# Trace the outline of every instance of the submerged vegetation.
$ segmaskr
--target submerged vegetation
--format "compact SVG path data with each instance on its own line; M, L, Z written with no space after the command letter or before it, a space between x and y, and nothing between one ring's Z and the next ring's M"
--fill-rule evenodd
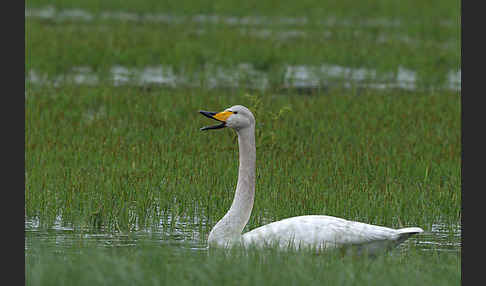
M227 252L216 250L210 252L185 249L181 246L177 249L163 246L153 247L141 246L137 248L105 249L88 249L76 255L70 255L63 259L66 255L53 253L47 249L39 248L26 258L26 267L29 271L26 276L26 285L50 285L54 284L85 285L196 285L371 285L459 285L461 280L460 270L461 260L456 254L438 252L426 254L414 249L400 255L385 255L374 258L343 256L338 252L330 252L323 255L307 252L283 252L272 249L242 251L237 249Z

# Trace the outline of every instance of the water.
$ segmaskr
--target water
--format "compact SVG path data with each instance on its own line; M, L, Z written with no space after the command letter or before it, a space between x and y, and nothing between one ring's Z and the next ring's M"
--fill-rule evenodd
M175 68L169 65L148 66L143 68L134 68L117 65L110 68L108 74L103 76L96 72L89 66L73 67L71 71L64 74L50 77L33 69L29 70L25 78L26 84L60 86L64 84L89 85L94 86L110 84L114 86L132 85L143 86L190 87L217 88L246 88L263 90L271 88L269 73L256 69L251 63L241 63L232 67L227 67L208 64L201 70L190 73L184 73L182 68ZM399 66L396 72L380 73L376 69L362 68L353 68L329 64L323 64L318 66L302 65L288 65L284 67L283 78L274 85L280 89L316 89L334 86L340 86L345 88L362 87L377 89L403 89L412 91L430 89L454 90L461 91L461 70L449 72L443 84L425 87L418 84L420 80L415 71ZM175 70L182 71L177 74Z
M461 248L461 225L449 225L441 223L436 223L431 225L431 230L413 238L414 243L421 249L425 251L435 250L448 251L453 251L460 252Z
M103 248L136 247L141 244L145 246L171 246L177 249L189 249L195 251L207 251L207 246L204 240L201 240L197 231L192 229L197 229L197 224L188 222L187 220L175 219L173 225L170 229L162 227L163 224L171 224L171 218L157 226L150 229L134 231L125 233L119 232L112 232L87 228L74 228L73 226L62 223L62 219L58 216L53 225L48 228L41 226L37 218L25 219L25 251L27 252L39 245L53 249L57 252L61 252L78 251L84 248Z
M205 220L192 220L181 218L172 218L168 216L165 222L161 221L159 226L156 226L150 229L140 230L126 233L114 232L106 232L87 228L81 229L66 225L62 223L62 219L58 217L52 226L48 228L40 226L38 218L25 218L25 250L28 251L35 245L41 244L48 247L52 247L60 251L85 247L137 247L139 244L156 246L161 245L168 245L178 248L189 248L195 251L205 251L207 248L206 237L200 234L198 230L202 223L205 227ZM440 223L431 224L430 230L418 235L413 236L405 243L399 247L406 249L408 245L412 244L416 247L424 251L446 251L461 252L461 229L460 225L451 225ZM171 224L171 220L174 220L170 229L162 226Z
M74 21L89 22L95 20L109 20L139 22L152 22L168 24L178 24L188 22L199 23L222 24L236 26L259 26L268 25L279 26L298 27L310 24L311 20L306 17L283 17L261 16L247 16L211 15L206 14L186 15L177 15L166 13L148 13L144 14L122 11L104 11L99 13L95 13L85 10L76 8L72 9L57 9L53 6L47 6L35 8L25 8L25 18L31 18L48 19L61 22L66 21ZM396 28L405 24L400 19L384 18L362 19L345 19L332 16L328 16L318 20L316 24L323 26L355 27L359 26L368 28L383 27ZM457 22L444 20L438 24L444 27L450 27L458 24Z

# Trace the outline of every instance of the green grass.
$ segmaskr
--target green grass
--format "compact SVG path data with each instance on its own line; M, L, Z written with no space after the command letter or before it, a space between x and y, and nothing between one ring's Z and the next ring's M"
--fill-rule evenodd
M25 219L37 218L40 232L60 223L68 225L79 240L69 246L51 244L35 236L27 238L25 254L27 285L161 285L217 285L221 284L310 285L456 285L460 283L460 249L449 253L410 245L374 259L342 256L337 252L322 254L250 250L246 252L237 249L226 253L190 249L184 246L150 245L142 238L132 247L104 248L83 239L83 232L136 234L150 232L164 241L166 233L194 233L193 243L204 246L210 229L225 213L231 204L237 176L238 152L235 133L228 129L202 133L199 128L210 123L196 111L201 109L219 111L236 104L248 106L256 115L257 175L255 205L246 231L275 220L306 214L323 214L392 227L420 226L428 233L437 222L449 227L451 240L457 240L454 232L461 218L461 92L440 89L447 81L448 73L460 70L460 3L456 1L311 1L97 1L38 0L25 2L27 9L52 5L58 12L64 9L82 9L94 15L93 21L48 19L25 17L25 68L41 75L46 74L52 79L70 72L77 67L88 67L100 80L97 85L38 85L26 80L25 109ZM152 86L113 86L108 73L113 66L142 69L149 66L169 65L176 74L190 77L212 72L211 67L233 68L242 63L248 63L268 76L270 87L264 91L253 91L246 87L217 89ZM417 73L417 90L352 88L341 89L334 78L327 89L316 90L309 95L281 89L287 65L333 65L377 71L377 79L404 68ZM162 14L179 17L183 22L138 22L101 18L102 13L118 11L141 15ZM267 22L248 25L191 21L198 14L226 17L264 17ZM279 36L288 31L304 32L305 37L283 38ZM305 18L308 22L295 24L280 21L286 17ZM259 31L271 31L267 37L257 36ZM322 21L336 18L336 23ZM176 218L185 223L175 224Z
M192 218L208 217L210 223L203 232L209 231L210 226L225 213L231 203L237 175L237 146L233 130L202 132L198 130L209 122L196 111L201 109L220 110L235 104L253 105L257 120L257 179L255 208L249 224L251 228L261 224L263 219L275 219L306 214L326 214L393 226L415 224L425 227L440 220L456 223L460 220L460 96L454 93L428 94L410 94L398 91L380 93L369 91L358 96L341 91L319 96L303 96L264 94L256 101L242 93L229 94L221 91L193 90L162 90L146 91L138 88L88 87L67 86L62 88L33 90L26 99L25 172L26 186L25 199L27 216L37 216L48 225L60 214L66 222L83 225L98 224L110 229L148 227L158 219L161 211L177 216L182 215ZM292 109L275 120L271 115L285 107Z
M381 1L373 5L366 4L350 9L356 2L324 5L317 1L308 1L282 4L283 9L274 9L272 0L264 5L239 4L235 5L234 1L224 1L211 4L200 2L191 5L178 1L178 5L149 1L121 6L119 2L93 1L59 1L54 3L57 9L81 8L91 12L95 19L88 22L73 20L58 21L50 19L26 18L26 70L32 69L52 76L65 73L78 66L89 66L99 73L106 74L115 64L130 67L142 67L158 65L168 65L187 76L192 76L204 70L205 65L229 67L242 63L251 63L256 69L270 73L272 87L281 86L286 65L309 65L332 64L348 67L374 69L380 74L396 73L400 67L417 72L419 86L429 87L445 83L449 71L457 71L460 66L460 27L458 3L452 1L421 9L423 0L412 3ZM106 20L98 16L106 11L125 11L144 15L152 13L186 16L199 14L225 16L264 16L274 20L264 24L248 25L206 22L200 23L191 21L191 16L179 23L137 22L118 20ZM277 22L283 17L305 17L309 22L302 24L288 24ZM296 31L306 33L305 37L281 39L279 32ZM45 7L48 3L41 1L30 1L26 7ZM348 24L323 24L318 22L329 18ZM270 31L271 35L263 37L254 34L259 31ZM387 21L399 21L399 25L387 24ZM306 8L312 3L315 8ZM375 25L365 25L371 21Z
M396 253L380 256L374 259L366 257L341 256L338 252L317 255L309 252L278 252L271 249L260 251L252 250L244 252L240 250L207 252L202 250L176 249L168 247L139 246L134 248L90 249L78 253L60 254L41 247L36 249L26 257L26 285L210 285L459 285L461 280L461 257L454 253L424 253L413 249L405 253Z

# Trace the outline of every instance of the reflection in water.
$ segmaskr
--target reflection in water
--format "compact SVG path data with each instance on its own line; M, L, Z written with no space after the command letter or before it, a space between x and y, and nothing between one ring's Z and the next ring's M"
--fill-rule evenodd
M34 245L41 244L50 247L54 247L60 251L77 247L86 247L90 246L99 247L133 247L140 244L147 245L166 245L205 251L207 247L205 235L201 235L199 231L201 224L205 225L207 221L203 220L185 219L181 217L173 218L167 216L168 221L160 222L160 226L155 226L150 229L124 233L96 231L91 229L74 229L73 227L64 225L60 217L58 217L52 226L48 228L41 227L37 218L30 218L25 220L25 250L29 250ZM461 229L460 225L452 225L437 223L431 226L430 230L424 232L411 238L399 247L405 248L412 243L416 248L426 251L434 250L461 252ZM166 225L173 225L170 228Z
M168 245L176 247L189 248L192 250L206 250L206 245L205 240L200 239L199 234L196 230L198 226L189 224L176 219L172 231L159 227L152 228L151 230L147 230L123 233L119 232L108 232L90 229L91 228L74 228L63 224L59 215L52 226L48 228L41 227L37 218L25 219L25 250L28 250L37 245L42 245L46 247L53 247L59 251L68 251L85 247L133 247L140 244L157 246L160 245Z
M429 232L425 232L421 235L413 239L414 243L421 249L425 251L430 250L434 250L438 249L444 251L461 251L461 225L450 225L439 223L435 223L437 224L433 224Z

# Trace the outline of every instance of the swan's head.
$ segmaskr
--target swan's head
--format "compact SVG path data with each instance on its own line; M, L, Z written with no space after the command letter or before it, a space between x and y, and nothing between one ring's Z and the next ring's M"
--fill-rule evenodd
M203 127L201 130L205 130L216 129L227 127L237 130L243 129L251 126L255 124L255 119L251 111L247 108L241 105L235 105L219 113L206 111L198 111L203 115L210 118L221 122L220 124L212 126Z

